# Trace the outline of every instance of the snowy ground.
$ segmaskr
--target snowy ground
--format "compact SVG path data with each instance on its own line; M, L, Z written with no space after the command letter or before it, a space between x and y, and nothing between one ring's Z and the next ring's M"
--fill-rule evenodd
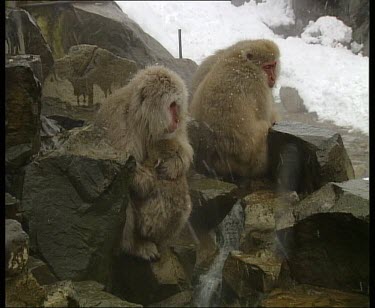
M337 23L322 21L314 26L314 31L306 32L309 37L319 26L322 30L322 37L314 38L291 38L284 39L274 33L269 27L294 23L294 12L287 4L289 0L268 0L258 4L253 0L239 7L235 7L228 1L116 1L127 15L141 26L143 30L149 34L157 40L176 57L178 57L178 29L182 29L182 43L183 57L192 59L199 64L203 59L221 48L226 47L242 39L271 38L279 45L281 53L281 74L274 95L278 102L278 91L281 86L291 86L298 90L307 108L311 112L315 111L321 120L331 120L338 125L350 127L361 131L368 135L369 129L369 59L360 55L355 55L349 50L332 41L328 37L337 37L341 33L347 41L348 29ZM325 45L305 43L314 41Z

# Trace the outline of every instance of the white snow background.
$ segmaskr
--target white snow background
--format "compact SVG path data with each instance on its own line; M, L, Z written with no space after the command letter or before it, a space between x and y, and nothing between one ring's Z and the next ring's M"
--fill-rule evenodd
M294 24L294 14L287 0L265 0L257 5L254 0L237 8L228 1L115 1L129 17L140 25L142 29L162 44L173 56L178 57L178 29L182 29L182 49L183 57L192 59L198 64L206 57L212 54L218 49L224 48L240 40L265 38L274 40L279 46L281 54L281 73L274 92L276 102L279 102L279 90L281 86L289 86L297 89L308 111L317 113L320 120L331 120L337 125L359 130L368 135L369 131L369 58L355 54L341 45L351 39L351 29L334 18L321 18L317 22L313 20L305 29L303 39L296 37L283 38L273 33L271 27L282 25Z

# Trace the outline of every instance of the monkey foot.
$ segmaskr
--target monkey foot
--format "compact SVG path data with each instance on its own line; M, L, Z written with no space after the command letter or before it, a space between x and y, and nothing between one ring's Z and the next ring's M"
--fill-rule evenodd
M143 243L138 245L138 246L135 252L136 255L148 261L155 261L160 259L160 255L156 245L152 242L145 242Z

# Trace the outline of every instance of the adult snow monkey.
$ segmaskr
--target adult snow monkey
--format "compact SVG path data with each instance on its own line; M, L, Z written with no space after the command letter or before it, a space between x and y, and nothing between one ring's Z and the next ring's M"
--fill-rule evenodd
M136 162L134 173L130 187L130 197L131 201L126 210L126 220L123 232L121 245L125 253L149 260L157 260L160 256L160 249L173 235L177 235L187 221L191 211L191 202L187 183L186 174L192 161L193 151L188 139L186 125L187 101L187 92L185 84L177 74L162 66L152 66L138 72L134 78L125 87L120 89L105 101L98 113L96 123L106 128L107 135L113 147L126 152L133 156Z
M215 173L232 179L236 176L253 178L265 175L268 167L268 154L267 137L269 128L277 121L277 115L273 105L272 87L275 83L280 70L279 55L279 48L275 43L269 40L245 40L237 43L225 49L220 50L202 62L194 76L192 84L196 89L193 95L190 107L191 115L197 120L206 123L212 131L213 137L213 150L202 153L204 157L200 157L208 167L214 169Z

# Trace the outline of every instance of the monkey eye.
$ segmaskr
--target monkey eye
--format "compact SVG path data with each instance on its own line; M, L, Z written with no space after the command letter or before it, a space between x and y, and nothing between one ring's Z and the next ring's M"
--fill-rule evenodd
M247 55L246 56L248 60L252 60L253 56L251 53L247 53Z

